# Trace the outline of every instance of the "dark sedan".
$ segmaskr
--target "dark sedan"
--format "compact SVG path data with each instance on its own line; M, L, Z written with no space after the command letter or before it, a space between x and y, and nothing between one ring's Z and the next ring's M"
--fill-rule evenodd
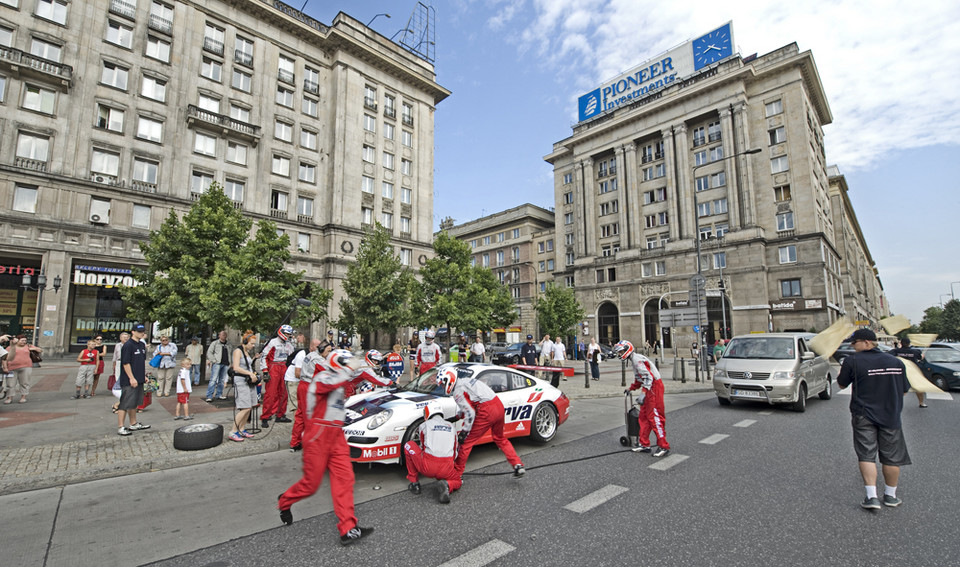
M498 365L502 365L519 364L521 361L521 347L527 343L520 342L522 343L513 343L494 353L491 358L492 363Z
M928 380L944 391L960 387L960 351L950 348L927 348L924 352L924 357L919 364L919 366Z

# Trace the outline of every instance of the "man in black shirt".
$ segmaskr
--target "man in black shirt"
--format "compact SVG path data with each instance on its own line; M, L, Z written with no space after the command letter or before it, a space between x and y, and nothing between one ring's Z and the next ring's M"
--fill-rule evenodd
M538 354L536 345L533 342L533 335L528 334L526 337L527 341L521 348L521 357L525 365L536 366L537 364L537 356Z
M853 384L850 406L854 437L854 446L866 492L866 497L860 506L866 509L878 510L882 507L877 496L877 468L875 462L878 451L885 483L883 505L896 508L902 501L895 495L901 466L911 464L903 434L900 414L903 406L903 397L910 389L903 363L895 357L877 350L876 334L868 329L859 329L853 333L851 343L856 352L844 359L837 381L841 389Z
M911 347L911 342L909 338L903 338L901 341L901 346L890 351L890 354L910 361L918 365L923 358L921 351ZM919 402L919 408L925 408L929 407L925 403L925 392L915 391Z
M146 362L146 346L143 341L145 334L145 326L141 324L135 324L131 332L131 339L124 343L121 350L121 370L118 380L121 387L121 395L118 407L118 434L122 436L131 435L133 431L149 429L150 426L137 422L137 407L143 403L144 397L145 366ZM129 427L124 427L124 419L129 416Z

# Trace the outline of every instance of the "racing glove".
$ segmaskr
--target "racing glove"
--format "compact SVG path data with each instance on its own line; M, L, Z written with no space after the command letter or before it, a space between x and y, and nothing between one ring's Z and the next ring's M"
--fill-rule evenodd
M458 443L462 445L467 437L469 432L461 430L458 434Z

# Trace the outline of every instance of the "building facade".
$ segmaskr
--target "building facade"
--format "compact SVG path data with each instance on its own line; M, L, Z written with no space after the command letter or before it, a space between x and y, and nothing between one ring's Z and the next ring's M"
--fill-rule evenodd
M833 120L812 54L791 44L770 53L743 58L738 55L698 67L690 76L669 76L639 95L625 98L575 125L571 136L554 144L553 151L544 159L554 166L556 214L556 278L571 278L597 339L606 344L625 338L687 347L698 338L692 327L700 325L707 341L726 335L765 331L806 331L823 329L844 313L844 287L825 160L822 128ZM690 307L696 275L705 278L706 317L669 319L670 312ZM637 83L672 66L668 57L630 78L613 84Z
M271 219L290 237L293 256L289 268L335 293L330 312L334 317L342 294L340 283L366 229L378 221L392 232L397 253L406 265L425 263L432 244L434 110L450 93L436 82L434 66L341 12L328 26L277 0L215 0L207 2L143 0L0 0L0 203L0 331L33 333L36 313L40 313L40 344L56 352L79 348L93 333L103 333L108 342L129 326L119 289L133 283L129 268L143 261L139 246L172 210L181 215L214 182L220 184L237 209L254 220ZM36 290L22 288L22 271L62 277L62 289L46 291L38 305Z

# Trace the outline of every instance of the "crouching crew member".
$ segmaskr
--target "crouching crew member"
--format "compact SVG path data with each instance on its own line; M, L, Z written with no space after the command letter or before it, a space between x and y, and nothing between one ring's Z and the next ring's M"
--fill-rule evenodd
M670 453L670 446L665 436L664 388L658 369L647 357L635 352L632 343L626 340L622 340L614 346L613 353L622 359L632 362L634 369L634 381L625 393L640 389L642 398L638 421L640 426L639 439L640 446L632 449L636 452L650 452L650 432L655 434L658 446L658 450L653 453L653 457L664 457Z
M456 367L440 368L437 377L437 384L444 388L446 393L454 398L465 419L460 434L461 444L455 463L457 474L462 478L466 463L473 446L488 430L492 433L493 439L514 469L514 476L518 478L524 475L525 470L519 457L503 433L505 416L505 412L503 404L490 387L474 377L459 380Z
M372 533L374 528L358 527L354 511L353 493L354 475L347 444L341 428L345 418L344 397L344 386L363 380L377 381L383 379L365 370L354 371L350 364L355 359L349 351L335 350L329 356L320 372L316 374L308 390L305 412L305 431L303 437L303 478L278 497L281 522L288 525L293 523L291 505L314 494L321 483L324 473L328 472L334 511L337 517L341 545L347 545ZM312 355L304 364L315 364Z
M437 479L439 483L438 501L445 504L450 503L450 493L460 488L462 482L455 468L455 457L457 449L457 441L454 426L444 419L442 408L438 401L431 401L424 408L424 421L419 427L415 437L420 441L409 440L404 446L406 466L408 471L407 478L410 482L408 490L418 496L421 492L419 475Z
M263 429L269 427L269 419L275 415L277 423L288 423L292 421L285 416L287 405L287 393L284 378L287 368L286 359L293 354L296 346L292 339L295 330L289 325L283 325L278 329L276 337L270 340L262 352L262 362L266 367L261 420Z

